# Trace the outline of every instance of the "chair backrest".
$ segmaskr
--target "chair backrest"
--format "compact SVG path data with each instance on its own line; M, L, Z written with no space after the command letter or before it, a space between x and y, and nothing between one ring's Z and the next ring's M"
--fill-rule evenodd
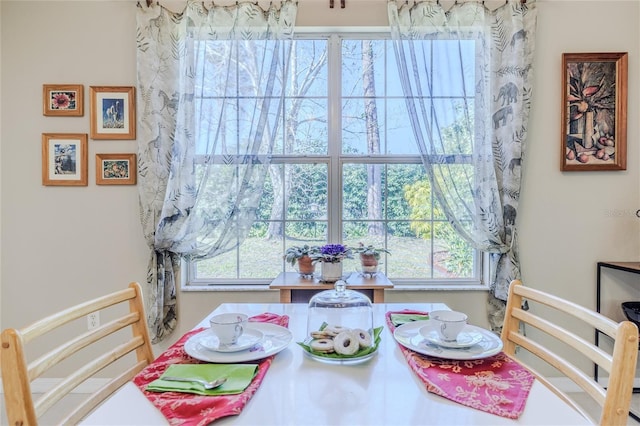
M78 422L106 398L132 378L147 365L153 361L153 356L140 285L134 282L127 288L74 306L46 317L20 329L10 328L3 330L1 337L0 361L7 417L10 425L37 425L39 418L80 385L99 376L98 372L108 367L109 374L115 374L107 379L94 380L92 384L103 383L95 392L88 394L84 401L74 405L59 424L74 424ZM34 395L32 391L32 382L55 366L63 370L60 364L64 361L73 365L66 370L74 370L42 394ZM86 332L73 332L71 337L67 337L69 327L62 326L100 311L104 314L118 317ZM43 335L54 341L54 348L42 354L36 352L37 345L30 342ZM90 349L99 350L97 357Z
M531 369L538 379L586 417L597 424L610 426L627 425L638 353L638 327L630 321L617 322L597 312L545 292L524 286L520 280L514 280L510 286L501 338L504 344L504 352L515 358L519 358L523 349L549 364L576 384L600 405L601 411L599 422L595 419L580 405L542 375ZM594 343L586 340L560 324L552 322L549 318L558 316L564 324L577 320L574 325L587 324L591 330L597 330L613 339L613 349L605 351ZM609 374L606 386L597 382L576 365L579 357L590 360ZM523 301L527 303L528 309L523 309ZM565 356L558 355L561 349ZM542 304L549 308L541 308ZM517 354L515 348L520 348Z

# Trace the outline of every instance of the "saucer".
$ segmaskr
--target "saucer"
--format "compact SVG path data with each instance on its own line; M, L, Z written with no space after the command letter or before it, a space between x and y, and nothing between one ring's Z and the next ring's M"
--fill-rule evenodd
M394 330L393 335L396 341L403 346L418 353L443 359L458 360L475 360L490 357L500 353L503 347L501 339L492 331L471 325L465 326L465 331L473 331L479 333L482 337L481 341L474 345L468 347L456 348L448 348L433 344L426 340L419 331L421 327L429 324L429 320L424 321L417 321L405 323Z
M467 348L478 343L483 340L483 335L467 326L458 334L456 341L445 341L441 339L437 331L430 325L426 325L420 328L419 332L428 342L442 347L455 349L462 348Z
M218 352L235 352L247 349L259 342L263 338L263 334L261 331L251 328L245 328L243 334L238 338L236 343L232 344L221 344L217 336L208 329L208 332L202 335L198 343L206 349Z
M210 330L206 329L188 338L184 345L184 349L187 354L192 357L199 360L211 363L238 363L263 359L279 352L287 348L293 337L291 331L286 328L275 324L258 322L251 322L251 331L259 331L263 333L262 339L249 349L232 352L223 352L206 349L200 342L204 337L208 338L211 334Z

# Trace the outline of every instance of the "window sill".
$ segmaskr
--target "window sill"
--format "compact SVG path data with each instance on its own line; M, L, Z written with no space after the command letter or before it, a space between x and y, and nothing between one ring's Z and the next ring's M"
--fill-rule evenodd
M458 291L489 291L489 286L478 284L422 284L400 285L396 284L393 289L385 290L392 292L399 291L397 292L406 291L445 291L449 292Z
M391 289L385 289L385 291L392 292L415 291L445 291L449 292L462 291L489 291L489 287L484 285L474 284L410 284L412 285L404 284L396 285ZM190 285L181 287L181 291L186 292L233 292L272 291L276 292L277 290L270 289L269 285L259 284L239 284L235 285Z
M245 285L239 284L233 284L231 285L189 285L181 287L181 291L186 292L239 292L262 291L278 291L276 290L270 290L269 285L267 284L249 284Z

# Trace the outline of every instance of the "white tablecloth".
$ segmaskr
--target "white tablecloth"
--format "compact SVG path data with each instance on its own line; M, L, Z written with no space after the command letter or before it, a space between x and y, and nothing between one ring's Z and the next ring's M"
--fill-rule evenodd
M304 340L306 334L307 304L223 304L213 312L242 312L252 315L268 312L290 315L289 329L293 332L293 342L276 356L261 386L240 415L216 420L215 425L289 425L294 426L317 425L492 425L570 425L590 423L538 382L534 383L523 415L517 420L512 420L463 406L427 392L423 384L410 369L384 321L385 312L406 309L429 311L448 308L442 304L374 304L375 326L384 325L382 339L377 355L365 363L356 365L337 365L322 363L308 357L295 342ZM85 420L82 425L146 425L167 424L166 420L133 384L129 383ZM208 319L204 318L196 327L208 326Z

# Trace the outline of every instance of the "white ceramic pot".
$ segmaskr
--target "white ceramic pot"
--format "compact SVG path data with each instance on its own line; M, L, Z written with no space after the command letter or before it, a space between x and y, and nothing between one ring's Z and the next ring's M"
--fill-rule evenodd
M333 263L327 262L322 262L321 267L321 281L326 282L334 282L342 278L343 266L342 262L337 262Z

